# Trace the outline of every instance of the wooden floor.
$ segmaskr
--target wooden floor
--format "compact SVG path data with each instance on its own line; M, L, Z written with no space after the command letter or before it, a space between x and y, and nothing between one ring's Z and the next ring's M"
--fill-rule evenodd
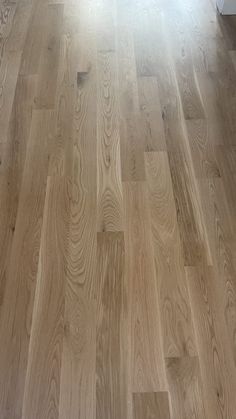
M0 419L236 419L236 17L219 17L211 0L0 0Z

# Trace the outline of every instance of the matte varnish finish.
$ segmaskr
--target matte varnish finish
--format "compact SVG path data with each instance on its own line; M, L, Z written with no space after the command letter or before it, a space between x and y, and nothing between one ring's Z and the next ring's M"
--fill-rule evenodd
M0 419L236 419L236 88L236 17L222 17L217 14L214 0L0 0Z

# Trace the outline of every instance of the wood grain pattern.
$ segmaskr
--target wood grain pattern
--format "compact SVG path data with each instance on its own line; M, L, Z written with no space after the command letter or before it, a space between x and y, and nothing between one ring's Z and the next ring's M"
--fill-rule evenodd
M197 178L208 177L220 177L221 174L217 160L215 149L212 143L212 138L211 138L209 125L206 120L202 119L203 120L193 120L187 121L187 125L188 137L193 157L193 162L196 175Z
M155 22L149 9L148 10L146 5L139 2L136 2L133 6L132 10L136 17L133 24L133 31L134 43L136 62L137 73L138 77L155 77L158 73L158 67L159 49L155 48L155 41L157 33L155 25L151 24Z
M96 274L97 270L96 263L97 226L96 221L96 195L97 187L96 182L97 178L96 165L96 104L94 100L94 95L96 70L94 65L93 50L93 39L89 36L81 37L78 46L79 55L75 67L79 78L75 94L75 109L73 117L73 129L72 133L73 145L72 189L70 199L69 241L68 246L65 302L63 350L62 356L59 418L69 417L74 418L95 418L96 410L95 398L96 394L95 364L96 360L96 303L95 299L97 288ZM71 53L74 49L76 37L72 40ZM71 103L68 96L68 105Z
M32 12L29 23L22 55L21 65L20 72L21 75L30 75L37 74L39 65L43 42L43 38L45 35L45 30L47 30L47 22L44 17L46 13L46 2L34 2Z
M171 397L172 412L174 417L203 419L207 417L205 411L203 399L202 384L199 365L198 357L183 357L179 358L167 358L166 361L167 374Z
M160 391L166 389L166 384L160 324L159 318L160 318L157 295L156 280L151 233L150 217L147 202L148 198L146 184L142 182L126 182L124 186L125 214L125 234L127 265L127 276L130 282L131 307L131 324L132 340L131 345L132 355L132 388L134 392L141 392Z
M0 231L0 246L1 250L0 255L0 305L2 305L6 282L6 272L9 261L11 247L14 234L18 207L27 148L32 116L32 110L36 84L36 76L26 77L20 77L18 79L9 127L8 134L8 140L6 144L3 144L2 150L0 170L1 196L0 222L2 227Z
M236 328L235 319L236 306L235 283L234 249L233 245L233 225L231 224L230 211L227 204L227 200L221 178L217 178L203 182L198 185L202 195L204 212L211 251L216 279L218 284L218 289L221 295L221 304L224 311L224 316L229 335L234 361L236 360L235 341L235 332Z
M144 137L142 127L142 122L141 117L139 113L135 114L128 113L129 115L121 119L120 128L120 134L121 172L123 181L141 181L145 180L144 153L145 146L144 145Z
M118 82L116 66L116 55L112 52L100 52L98 56L98 104L97 115L98 163L98 226L97 224L98 231L118 231L122 230L123 221L122 210L122 197L121 180L120 157L120 141L119 130L118 107Z
M138 79L139 97L139 101L140 109L142 117L143 129L142 135L144 136L144 151L157 151L166 150L165 136L164 131L164 127L162 117L162 112L160 103L157 79L153 77L143 77Z
M234 193L235 185L235 154L236 148L233 146L217 146L216 149L217 162L219 166L221 174L221 179L222 187L226 196L226 206L229 208L227 213L230 220L230 224L232 225L232 233L234 233L236 228L235 221L235 217L234 217L236 205L236 198Z
M15 92L20 63L21 56L20 51L14 52L8 52L2 56L0 70L0 84L1 88L0 95L0 123L1 139L1 143L7 143L7 138L8 128L10 120L13 103Z
M192 61L191 51L188 44L188 40L185 37L185 27L182 27L181 23L181 19L178 18L178 14L173 14L170 12L167 19L167 26L170 31L169 38L170 36L171 51L173 55L176 72L176 76L182 103L184 118L187 120L204 118L204 111L202 101L200 94Z
M97 112L96 103L94 99L96 92L96 68L94 60L94 42L92 37L80 37L81 41L79 44L79 59L76 64L77 74L77 86L75 94L75 109L73 119L73 130L72 134L73 142L73 174L72 172L73 186L71 204L70 239L70 249L69 254L70 262L68 265L70 281L74 282L78 282L79 286L85 290L87 296L94 298L96 289L95 273L96 269L96 246L97 224L97 213L96 211L97 203L97 129L96 116ZM70 156L68 152L68 162Z
M135 60L134 45L132 33L131 29L129 26L122 24L123 20L120 21L117 30L117 50L118 71L119 83L119 92L121 115L125 117L125 116L131 112L134 113L138 112L139 108L138 88L137 83L136 65ZM117 3L118 13L120 9L118 4ZM123 6L121 9L123 12ZM126 18L128 16L125 14Z
M48 179L40 251L36 292L31 335L23 405L23 417L46 418L58 418L60 391L60 379L62 346L64 327L63 323L65 298L66 254L67 254L69 215L69 208L68 189L70 186L65 179L58 177L49 177ZM35 374L38 378L36 382L35 378ZM45 387L43 383L48 383Z
M154 254L158 289L161 312L162 326L165 357L172 357L188 355L193 355L196 353L191 314L184 269L184 263L177 220L176 210L173 192L167 153L165 152L145 153L148 189L151 215L151 224L154 247Z
M170 413L168 396L168 392L158 392L156 393L134 393L133 398L134 411L133 415L134 419L144 419L142 418L151 419L170 419Z
M47 5L46 16L47 21L39 64L39 71L37 93L35 99L35 105L37 109L45 108L50 109L55 106L55 96L56 92L58 68L60 47L60 38L63 13L63 4Z
M171 123L167 125L166 138L170 169L173 186L173 190L177 212L178 221L184 256L184 263L189 266L196 265L201 257L201 251L203 245L207 253L209 253L208 248L209 246L206 234L202 211L200 204L200 199L195 177L193 172L192 159L186 137L186 133L182 124L176 123Z
M235 367L230 353L230 349L221 310L219 310L219 304L220 298L219 291L214 285L214 276L212 268L203 266L198 268L192 267L186 268L194 321L201 371L203 382L203 389L205 396L206 415L210 418L220 418L224 417L233 418L235 410L235 399L233 396L236 386Z
M100 284L99 294L97 300L97 325L96 348L96 372L97 376L96 393L96 418L114 418L127 417L128 400L127 395L128 370L126 362L127 345L129 341L126 334L127 308L127 290L125 285L124 266L124 233L107 232L109 233L98 233L98 260L97 273Z
M236 18L219 16L214 0L0 0L0 419L236 419L236 193Z
M59 418L71 417L71 419L84 418L95 418L95 368L96 352L95 311L96 303L85 295L87 294L82 291L79 283L73 282L67 278L65 294L64 331L63 338L63 346L61 360L60 394L59 407Z
M60 61L58 71L57 87L55 101L55 129L53 141L51 143L49 170L49 175L56 175L72 177L73 167L73 132L73 119L75 103L75 96L76 70L74 55L77 53L73 41L70 37L63 36L61 40L60 51Z
M22 411L22 402L30 336L32 315L36 282L43 213L44 205L48 163L48 145L51 135L51 126L52 112L34 111L31 129L23 175L16 220L10 255L9 266L5 273L6 277L5 291L1 313L1 338L4 342L4 350L1 357L1 411L4 419L10 415L14 417L20 416ZM14 357L17 351L18 357Z
M102 0L96 5L95 10L96 17L95 22L96 38L97 50L100 52L114 52L116 48L116 35L115 31L116 19L116 4L114 0L108 1L110 0Z

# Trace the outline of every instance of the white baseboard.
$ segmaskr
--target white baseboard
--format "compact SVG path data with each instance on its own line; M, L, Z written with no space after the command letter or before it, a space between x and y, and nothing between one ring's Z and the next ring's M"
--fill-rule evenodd
M236 14L236 0L216 0L217 6L220 13L226 15L232 15Z

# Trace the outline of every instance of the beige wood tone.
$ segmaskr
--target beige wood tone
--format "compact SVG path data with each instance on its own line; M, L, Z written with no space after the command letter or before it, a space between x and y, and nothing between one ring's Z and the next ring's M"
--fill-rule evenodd
M133 398L133 408L134 410L133 415L134 419L144 419L142 418L151 419L153 418L158 419L170 419L170 413L168 396L168 392L160 392L154 393L134 393Z
M0 0L0 419L236 419L236 86L236 20L234 16L223 17L218 14L213 0Z

